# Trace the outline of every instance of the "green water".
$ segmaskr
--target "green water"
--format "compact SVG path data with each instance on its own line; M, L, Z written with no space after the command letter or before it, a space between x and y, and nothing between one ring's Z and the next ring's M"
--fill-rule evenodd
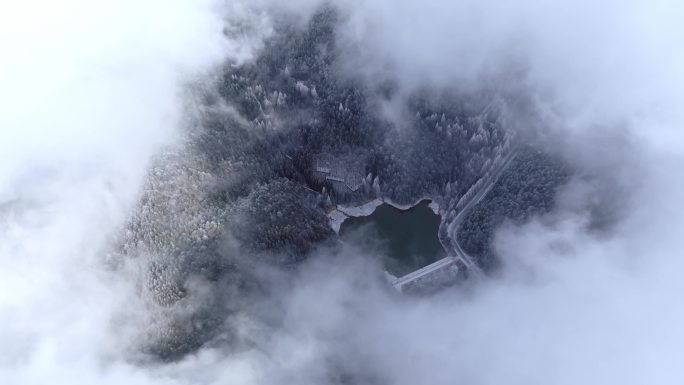
M418 269L446 256L445 252L438 239L438 230L441 218L428 207L429 201L423 201L409 210L399 210L387 204L382 204L369 216L364 217L350 218L344 221L340 229L340 237L345 242L350 242L360 246L375 255L379 254L385 267L389 272L398 277Z

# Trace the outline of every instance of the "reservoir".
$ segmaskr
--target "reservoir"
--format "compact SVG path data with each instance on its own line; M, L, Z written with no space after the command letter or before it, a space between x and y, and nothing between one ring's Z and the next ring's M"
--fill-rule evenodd
M343 241L358 245L374 254L380 254L386 270L397 277L404 275L430 264L446 256L445 252L438 239L438 231L441 219L432 210L429 206L430 201L426 200L407 210L401 210L386 204L379 205L371 215L363 217L352 217L347 219L342 223L339 233Z

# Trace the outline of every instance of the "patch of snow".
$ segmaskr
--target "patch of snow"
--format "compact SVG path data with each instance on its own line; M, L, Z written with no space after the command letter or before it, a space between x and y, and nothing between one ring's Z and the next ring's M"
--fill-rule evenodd
M348 217L362 217L371 215L375 210L378 207L383 204L383 200L377 198L360 206L338 206L337 210L343 213Z
M440 215L440 210L439 212L440 207L438 203L433 200L433 201L430 202L428 206L436 215Z
M333 210L333 211L328 214L328 215L332 229L338 234L342 223L349 217L342 212L338 210Z

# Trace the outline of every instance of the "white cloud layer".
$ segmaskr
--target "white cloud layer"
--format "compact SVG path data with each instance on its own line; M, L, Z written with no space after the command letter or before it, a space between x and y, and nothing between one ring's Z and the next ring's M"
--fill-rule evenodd
M614 231L598 236L586 231L586 215L575 210L586 189L577 181L551 219L500 230L496 243L508 262L502 276L465 291L451 290L429 299L402 298L378 285L369 262L361 258L324 259L306 266L283 302L283 327L265 332L246 319L242 329L260 343L257 349L228 354L220 348L205 349L174 364L138 364L133 354L135 329L142 307L131 281L104 268L103 251L135 202L149 160L160 147L177 139L184 112L183 86L225 59L246 60L258 43L238 34L224 41L223 18L251 17L244 2L140 1L6 1L0 7L0 154L0 377L2 384L220 384L317 384L342 381L331 373L347 373L360 383L420 384L537 384L680 384L684 379L679 359L684 353L684 311L681 304L683 262L679 249L684 222L684 184L677 175L683 156L684 29L679 25L683 7L677 1L470 1L341 1L350 18L345 37L358 54L356 65L369 73L390 67L408 89L419 84L476 86L485 80L510 81L534 99L552 135L563 139L565 153L619 181L617 198L627 205ZM297 1L287 5L261 0L259 6L310 12L318 1ZM257 22L256 34L269 32L267 22Z
M5 384L53 383L117 383L143 376L107 363L121 359L120 352L130 344L114 316L135 307L133 287L103 269L103 251L112 232L122 223L136 198L150 157L161 146L174 142L182 116L184 83L221 62L228 50L222 36L221 4L209 1L65 1L10 1L0 4L0 111L0 241L0 377Z

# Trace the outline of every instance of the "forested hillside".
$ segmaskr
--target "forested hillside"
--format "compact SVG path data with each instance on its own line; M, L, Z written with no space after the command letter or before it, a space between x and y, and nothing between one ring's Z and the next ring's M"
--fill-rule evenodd
M546 213L552 209L557 189L569 178L569 170L559 159L530 147L526 147L518 151L516 157L500 177L486 196L470 211L457 231L457 239L462 248L487 272L497 267L498 262L496 254L492 248L492 240L495 229L505 221L511 221L517 224L524 222L532 216Z
M197 91L198 117L187 134L187 144L183 149L163 154L150 173L148 186L122 240L122 254L150 259L146 287L156 304L164 309L181 306L194 295L192 317L199 317L210 306L215 314L230 314L245 304L223 299L231 293L253 293L265 290L255 271L260 263L274 267L294 268L320 244L337 239L329 226L327 214L338 203L355 204L379 197L406 205L426 196L439 204L442 215L451 215L475 193L514 145L512 131L506 128L506 105L498 95L466 95L456 86L441 91L421 90L400 94L391 78L376 83L344 70L336 31L342 20L333 7L324 7L304 26L279 18L255 60L239 65L225 62L215 86ZM179 355L214 335L216 325L207 320L188 324L175 335L162 335L151 349L164 357ZM207 293L194 292L189 283L198 280L211 282L217 290ZM387 116L380 107L388 102L401 105L401 116ZM196 337L184 340L183 334Z

